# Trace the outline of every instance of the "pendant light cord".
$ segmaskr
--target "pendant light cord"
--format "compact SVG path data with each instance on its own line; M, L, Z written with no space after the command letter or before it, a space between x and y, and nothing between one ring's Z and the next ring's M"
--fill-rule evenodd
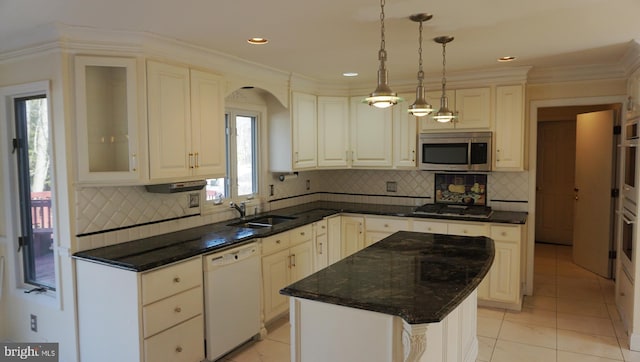
M381 0L380 5L381 3L381 12L380 16L381 28L381 47L379 51L379 60L383 62L386 61L387 56L385 48L385 28L384 21L385 17L384 8L385 4L385 0Z
M443 60L442 64L443 64L442 83L442 97L446 96L445 95L446 75L445 71L446 63L446 44L444 41L442 44L443 50L442 55L443 53Z
M419 70L417 75L419 83L419 86L423 84L424 75L423 68L422 47L423 38L422 34L423 30L423 21L420 21L419 26L419 46L418 50L419 56Z

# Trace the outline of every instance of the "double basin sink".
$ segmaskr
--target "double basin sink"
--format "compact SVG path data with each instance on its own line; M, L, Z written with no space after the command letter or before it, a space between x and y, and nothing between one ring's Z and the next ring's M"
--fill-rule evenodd
M275 215L265 215L257 217L243 220L229 224L226 224L229 226L258 229L271 227L278 224L296 219L296 217L285 216Z

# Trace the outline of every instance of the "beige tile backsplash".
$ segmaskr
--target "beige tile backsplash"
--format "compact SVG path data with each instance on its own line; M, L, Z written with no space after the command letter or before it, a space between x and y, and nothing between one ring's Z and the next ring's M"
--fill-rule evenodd
M188 208L188 193L168 194L147 193L143 186L125 187L87 187L76 190L76 234L90 234L78 238L78 250L84 250L123 242L225 220L237 217L236 213L232 210L199 216L200 208ZM298 177L279 182L278 174L273 174L266 181L265 194L269 191L268 185L273 185L275 195L264 197L259 209L263 211L272 210L318 200L406 205L418 205L432 201L434 172L397 170L318 170L298 173ZM488 193L490 205L495 209L511 211L527 211L528 189L528 172L491 172L488 178ZM397 192L386 192L387 181L396 182ZM307 180L311 188L307 190Z

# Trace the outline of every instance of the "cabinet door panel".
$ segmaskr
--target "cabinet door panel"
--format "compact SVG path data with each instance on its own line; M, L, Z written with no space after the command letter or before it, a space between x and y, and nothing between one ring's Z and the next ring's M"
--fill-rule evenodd
M309 241L296 246L290 249L291 267L291 278L290 283L295 282L313 273L313 245L310 239Z
M147 65L148 97L148 106L150 178L155 179L184 177L189 175L189 152L191 144L190 85L189 72L187 68L149 61Z
M317 235L315 239L315 266L314 270L319 270L324 268L328 266L329 259L328 256L328 238L326 232L325 234Z
M519 288L519 251L519 247L518 243L495 241L495 254L494 263L489 272L490 277L489 288L489 298L496 300L508 302L514 302L518 300Z
M167 330L144 341L145 362L197 362L204 360L204 348L203 344L204 336L204 325L203 316L201 315Z
M341 258L344 258L358 251L364 247L363 226L364 220L362 217L342 216L341 221Z
M318 166L330 168L335 167L345 167L348 165L349 137L349 102L347 97L318 97Z
M379 109L360 102L361 97L353 97L351 100L351 141L352 165L356 167L379 167L392 165L392 109Z
M195 167L193 171L194 175L203 175L211 178L222 177L226 176L226 141L224 113L224 101L221 89L221 78L213 74L191 70L191 120L192 126L191 131L192 149Z
M317 165L317 121L316 96L308 94L298 93L292 93L292 128L293 136L293 167L296 169L315 168Z
M288 249L262 258L262 263L264 303L264 318L267 321L288 309L288 298L280 294L279 290L283 288L289 284L290 265L289 264L289 251Z
M427 116L420 119L420 132L426 132L432 130L450 130L454 128L454 123L450 122L444 123L438 122L432 119L433 114ZM436 91L430 91L426 92L425 97L428 103L431 104L434 109L433 113L436 113L440 108L440 101L442 94L441 89ZM448 99L449 108L452 110L456 110L455 103L455 90L446 90L446 94Z
M496 169L524 170L524 112L523 89L522 85L496 87L496 102L495 163Z
M490 88L477 88L475 89L466 89L456 90L456 109L459 113L459 118L455 125L456 128L460 129L473 128L488 129L490 126L490 109L491 101L490 103L491 93Z
M420 119L408 113L409 104L413 103L412 98L402 94L405 101L395 106L393 110L394 136L393 145L394 143L394 150L393 154L394 160L394 167L409 168L416 168L417 142L417 124ZM430 116L425 116L425 118Z

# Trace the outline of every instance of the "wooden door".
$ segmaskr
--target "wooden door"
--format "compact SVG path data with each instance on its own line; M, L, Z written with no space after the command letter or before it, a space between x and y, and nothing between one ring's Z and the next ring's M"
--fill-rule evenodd
M611 277L611 268L608 254L611 249L611 225L612 207L611 200L613 156L613 110L581 114L577 116L576 135L575 199L573 243L573 258L575 263L595 273L607 278Z
M571 245L573 237L574 185L576 134L576 121L568 121L538 122L537 167L536 196L536 241L558 244Z

